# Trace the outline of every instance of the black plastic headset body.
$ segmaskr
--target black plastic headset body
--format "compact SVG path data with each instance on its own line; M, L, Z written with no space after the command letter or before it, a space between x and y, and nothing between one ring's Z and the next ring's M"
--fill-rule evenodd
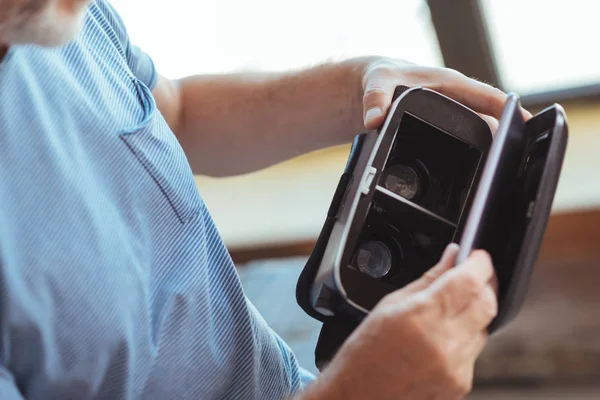
M547 224L566 149L568 133L566 118L561 107L557 105L545 109L526 124L520 112L520 104L516 95L509 95L494 142L489 150L473 202L470 208L460 242L461 250L457 262L463 261L474 248L482 248L491 251L495 263L503 264L504 270L498 271L502 289L499 295L499 314L489 327L491 334L513 320L522 305ZM361 318L351 317L344 313L323 313L316 310L311 300L311 291L349 185L364 147L367 134L358 134L354 139L345 169L341 176L321 231L307 262L297 282L296 293L297 302L307 314L323 323L315 353L317 367L321 369L332 359L339 347L358 325ZM522 202L531 203L514 205L507 197L519 165L531 178L533 185L527 198L522 196ZM547 144L536 174L523 168L523 164L529 162L536 140L528 140L529 145L523 146L525 136L543 138ZM495 230L498 226L498 219L504 219L513 224L508 228L516 232L506 240L496 240ZM399 86L394 95L394 101L410 88ZM525 216L524 206L530 207Z

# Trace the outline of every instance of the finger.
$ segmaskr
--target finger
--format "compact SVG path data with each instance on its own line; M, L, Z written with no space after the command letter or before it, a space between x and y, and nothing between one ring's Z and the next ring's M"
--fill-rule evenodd
M501 115L507 98L507 94L497 88L474 79L469 78L463 74L455 70L446 68L432 68L430 71L430 82L434 82L435 89L472 109L477 112L494 117L499 119Z
M451 362L453 366L450 370L450 375L448 376L451 380L448 386L449 391L444 398L451 399L463 399L472 391L475 363L487 341L487 332L482 330L475 332L467 332L461 327L457 327L462 332L467 334L462 337L453 336L456 339L460 339L454 341L455 351L452 352L454 358Z
M499 283L496 275L494 273L494 276L490 279L489 283L491 286L493 290L496 295L497 296L499 292Z
M471 327L466 331L485 329L497 315L498 307L497 294L492 284L486 284L477 298L457 316L456 321L459 324L464 326Z
M478 358L480 354L486 346L488 339L488 333L486 329L482 329L475 337L470 340L468 348L469 348L470 354L474 362Z
M498 129L499 123L497 119L493 117L483 114L479 114L488 124L493 135L495 135Z
M398 300L419 292L423 291L447 271L453 267L459 248L457 244L451 242L446 248L441 257L439 262L419 278L397 291L393 295L393 301L398 301Z
M446 248L441 257L439 262L418 279L414 281L402 288L393 292L382 300L382 304L389 303L397 304L398 302L424 290L443 275L447 271L453 267L458 253L459 247L456 243L451 243Z
M364 124L366 129L375 129L381 126L383 122L391 104L395 87L399 82L395 79L385 76L379 76L375 75L367 81L363 98L363 112Z
M489 253L484 250L474 250L469 256L466 261L456 266L456 270L463 273L471 275L477 282L486 283L495 276L495 272L493 266L493 262Z
M478 250L472 253L466 261L449 271L431 285L428 290L430 290L440 308L439 310L441 318L453 318L462 313L475 300L479 297L482 291L494 275L494 270L491 259L487 252Z
M451 97L475 111L500 119L502 112L508 95L499 89L475 79L470 78L459 72L451 69L436 69L435 71L446 76L445 80L439 80L440 84L439 91ZM529 111L521 107L521 112L525 121L529 120L533 116Z
M529 111L524 108L521 108L521 111L523 116L525 120L526 121L533 117L533 116Z
M456 243L452 243L447 246L442 255L439 262L429 270L418 280L407 286L407 288L413 285L421 290L429 286L454 265L460 247Z
M471 393L473 385L475 362L473 362L464 364L457 369L455 378L456 382L455 386L456 390L455 396L450 397L453 399L463 399Z
M480 330L474 337L472 334L467 343L464 344L463 360L467 360L457 368L459 379L464 382L464 386L468 387L472 386L474 375L474 370L477 359L487 343L488 335L486 330Z
M457 349L456 355L467 365L473 365L473 364L479 356L481 352L486 346L488 339L488 334L487 329L481 329L469 332L461 326L456 327L463 333L462 337L455 335L454 337L454 344Z

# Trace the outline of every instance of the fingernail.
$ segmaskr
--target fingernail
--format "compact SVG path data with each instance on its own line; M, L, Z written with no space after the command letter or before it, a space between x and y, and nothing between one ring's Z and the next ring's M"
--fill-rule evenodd
M380 117L383 113L381 108L379 107L373 107L366 112L365 117L365 123L367 123L375 119Z
M459 246L458 244L454 243L450 243L445 249L443 253L441 258L443 261L447 261L451 256L457 252L458 252Z
M445 250L444 254L450 254L455 251L458 251L459 249L459 245L456 243L452 243L448 244Z

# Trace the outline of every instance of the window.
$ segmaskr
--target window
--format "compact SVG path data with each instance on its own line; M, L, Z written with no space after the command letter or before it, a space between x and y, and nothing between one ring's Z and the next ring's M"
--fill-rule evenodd
M600 24L596 21L600 11L600 4L590 0L531 0L524 2L517 0L468 0L457 2L442 0L373 0L369 2L350 2L342 0L307 0L300 2L269 0L244 1L240 0L111 0L125 21L133 41L145 49L153 58L161 73L172 78L201 73L219 73L240 70L281 70L303 67L326 61L355 56L374 54L405 59L424 65L448 66L485 81L499 84L503 90L518 92L527 102L527 106L545 105L551 102L597 95L600 90L600 53L596 49L600 36Z
M600 3L587 0L571 0L567 1L545 0L530 0L526 1L512 0L480 0L501 82L506 90L516 91L522 94L536 93L600 83L600 53L597 49L600 42L600 24L598 20L600 13Z
M218 73L242 69L275 70L303 67L332 59L373 54L405 59L427 65L442 65L443 63L426 2L422 0L372 0L368 3L339 0L306 0L299 2L271 0L204 0L200 1L178 0L111 0L123 18L133 42L139 45L152 56L161 73L172 78L199 73Z

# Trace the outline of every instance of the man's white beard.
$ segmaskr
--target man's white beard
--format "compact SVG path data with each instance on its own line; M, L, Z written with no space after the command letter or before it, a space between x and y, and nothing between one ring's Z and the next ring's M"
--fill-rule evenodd
M86 6L82 6L75 16L59 11L55 1L51 0L46 7L32 15L20 15L10 21L4 23L0 23L0 43L8 45L33 44L50 47L63 45L74 39L80 31L83 25Z

